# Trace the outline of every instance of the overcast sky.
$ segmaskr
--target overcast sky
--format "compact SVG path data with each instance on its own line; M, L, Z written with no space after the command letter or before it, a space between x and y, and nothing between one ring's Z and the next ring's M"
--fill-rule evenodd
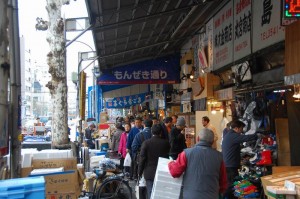
M46 56L49 51L49 45L46 40L47 31L38 31L35 29L36 19L38 17L42 18L48 21L48 16L47 12L45 8L46 4L46 0L19 0L19 27L20 37L24 35L25 41L25 50L31 50L31 59L33 63L36 62L41 65L46 65ZM91 46L95 50L91 32L87 32L77 40L86 42L87 46L76 41L67 48L67 64L68 80L71 76L71 72L77 72L78 60L78 52L82 52L91 51L91 50L87 45ZM63 16L66 18L87 17L87 13L85 4L85 0L78 0L76 1L70 0L70 4L63 6ZM88 73L87 86L92 85L91 71L92 67L91 65L86 71L84 71ZM73 32L71 33L67 33L67 39L70 40L81 32ZM83 65L87 65L88 63L83 63ZM69 87L72 86L68 82Z

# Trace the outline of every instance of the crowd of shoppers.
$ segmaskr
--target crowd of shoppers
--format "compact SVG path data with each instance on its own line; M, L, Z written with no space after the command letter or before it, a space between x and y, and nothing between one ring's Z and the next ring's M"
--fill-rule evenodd
M186 122L184 118L174 115L171 117L166 117L162 122L157 118L147 119L143 119L139 117L134 118L134 124L132 125L130 118L118 119L115 130L112 136L111 150L116 151L121 155L121 166L123 165L124 159L129 152L132 160L130 172L131 179L137 179L144 175L146 181L147 193L147 198L150 198L159 157L170 158L172 161L168 164L170 172L173 177L179 177L183 174L183 184L182 197L190 199L197 198L204 198L211 199L220 198L227 199L236 198L233 194L232 187L234 180L238 175L238 170L240 166L240 143L256 139L257 135L246 135L242 134L245 124L239 120L228 123L222 134L222 152L218 152L216 143L218 138L215 128L211 125L210 120L207 116L202 117L203 130L202 128L197 139L197 144L191 148L187 148L184 129L186 128ZM86 137L90 137L94 128L92 124L86 131ZM129 167L124 169L129 172Z

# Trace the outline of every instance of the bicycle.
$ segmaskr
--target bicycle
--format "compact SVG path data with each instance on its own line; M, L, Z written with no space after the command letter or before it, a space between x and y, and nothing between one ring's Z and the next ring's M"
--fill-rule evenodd
M103 169L94 169L93 173L95 174L96 178L96 183L95 183L93 188L93 192L89 192L83 191L84 196L88 196L89 199L132 199L132 190L129 185L128 179L126 174L122 173L115 174L111 175L107 175L107 171ZM97 186L100 181L101 184L98 188Z

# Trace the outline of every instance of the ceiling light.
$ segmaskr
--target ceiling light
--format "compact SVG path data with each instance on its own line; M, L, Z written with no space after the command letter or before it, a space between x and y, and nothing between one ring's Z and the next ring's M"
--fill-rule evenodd
M211 112L212 114L216 114L216 109L213 107L211 107Z

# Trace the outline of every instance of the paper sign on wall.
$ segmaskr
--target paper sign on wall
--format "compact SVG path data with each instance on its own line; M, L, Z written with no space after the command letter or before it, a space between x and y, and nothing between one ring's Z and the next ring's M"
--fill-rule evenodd
M219 69L224 66L231 63L233 60L233 31L234 27L233 22L233 1L230 1L214 18L214 28L213 32L214 38L214 63L213 70L215 70Z
M251 0L234 0L234 53L234 61L238 60L251 54L251 20L252 16L251 9Z
M255 52L269 46L277 43L285 39L285 28L281 24L281 18L280 14L281 2L277 0L260 0L256 1L252 1L254 13L253 18L253 52Z

